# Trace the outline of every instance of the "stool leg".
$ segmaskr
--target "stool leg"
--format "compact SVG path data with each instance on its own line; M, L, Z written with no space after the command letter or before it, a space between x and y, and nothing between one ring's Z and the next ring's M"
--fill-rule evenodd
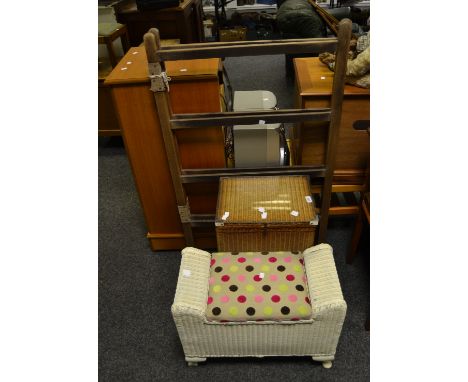
M198 366L199 362L203 362L206 361L206 358L202 357L185 357L185 359L187 363L188 366L191 367Z
M361 235L362 231L363 223L363 217L362 210L361 208L358 215L357 215L354 229L348 254L346 258L346 260L347 264L351 264L356 256L357 252L357 249Z
M130 49L130 46L128 33L127 29L125 29L125 33L121 35L121 42L124 54Z
M107 41L106 44L108 52L110 62L112 67L115 67L117 64L118 63L114 52L113 46L113 42L111 41Z

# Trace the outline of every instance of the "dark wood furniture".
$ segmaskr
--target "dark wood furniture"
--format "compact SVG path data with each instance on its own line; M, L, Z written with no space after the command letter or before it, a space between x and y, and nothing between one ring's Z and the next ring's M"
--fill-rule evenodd
M157 10L139 11L134 0L119 3L115 8L116 20L120 23L127 25L129 36L131 46L139 46L143 40L143 36L150 28L154 27L159 28L161 39L180 39L181 43L195 43L204 41L203 16L203 8L201 0L183 0L178 7L168 8Z
M132 169L148 229L147 237L153 250L179 249L185 247L185 242L166 156L164 143L153 94L150 90L150 84L145 47L135 47L130 50L107 78L105 82L112 94L116 110L120 123L127 153ZM171 62L166 62L167 74L171 77L169 94L172 109L180 113L200 111L207 112L221 112L220 84L218 75L221 65L221 59L213 59ZM224 137L221 129L208 128L203 131L180 131L178 136L181 161L185 167L224 167ZM195 211L202 213L215 212L218 186L215 182L204 187L193 183L188 191L189 200ZM201 228L196 233L196 246L203 248L216 248L214 226L211 231Z
M344 87L344 95L342 107L341 122L339 128L335 166L332 191L336 193L340 192L345 194L347 205L332 207L330 211L330 215L347 214L357 214L359 210L358 200L355 200L353 193L362 191L369 154L369 141L366 129L360 129L361 122L370 120L370 90L348 85ZM334 73L316 57L294 59L296 79L296 105L301 108L330 107ZM297 124L295 131L295 146L296 150L295 161L304 165L316 165L324 163L325 158L327 135L326 124L310 122L303 124Z

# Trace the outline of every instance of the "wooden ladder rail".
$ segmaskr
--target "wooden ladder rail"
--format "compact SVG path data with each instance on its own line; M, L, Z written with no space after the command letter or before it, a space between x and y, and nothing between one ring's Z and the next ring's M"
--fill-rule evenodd
M318 243L325 242L328 222L335 159L345 82L346 67L352 26L350 19L344 19L339 22L337 38L330 38L258 41L248 41L240 42L189 44L161 47L159 32L156 28L152 28L143 36L151 81L151 89L154 93L155 101L180 217L187 246L194 246L192 226L214 221L214 215L191 214L184 184L195 182L205 182L225 176L247 176L297 174L323 178ZM164 61L193 59L300 53L315 53L336 50L335 72L332 89L331 108L278 110L272 111L204 113L190 114L172 114L170 107L168 80L166 76ZM321 166L302 166L255 168L190 169L181 169L175 130L238 124L257 124L261 119L265 123L314 121L329 121L328 137L326 145L325 164Z

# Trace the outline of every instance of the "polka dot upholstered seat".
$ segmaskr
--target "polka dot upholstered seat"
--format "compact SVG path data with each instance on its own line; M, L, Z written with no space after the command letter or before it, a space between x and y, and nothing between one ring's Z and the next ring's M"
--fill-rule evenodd
M311 308L302 254L295 252L222 252L223 253L212 253L209 283L209 289L206 316L209 321L285 321L306 320L311 318Z

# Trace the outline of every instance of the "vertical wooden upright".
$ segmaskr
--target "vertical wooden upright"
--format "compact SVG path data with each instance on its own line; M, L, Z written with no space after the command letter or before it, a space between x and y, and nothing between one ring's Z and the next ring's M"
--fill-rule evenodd
M331 193L337 146L339 129L340 124L346 72L347 58L350 43L351 27L351 22L340 22L338 32L338 44L336 52L335 71L332 90L331 109L331 117L328 134L325 162L326 162L326 173L321 197L322 201L318 241L323 242L325 241L328 223L330 203L331 199Z
M172 180L175 192L178 209L187 246L194 246L193 234L190 222L190 213L187 196L184 188L180 180L180 166L176 142L170 127L170 103L168 95L169 88L168 81L164 68L164 63L159 60L156 53L160 46L160 41L159 32L156 28L152 28L144 36L144 41L149 67L149 73L152 80L152 85L151 89L154 93L155 100L166 150Z

